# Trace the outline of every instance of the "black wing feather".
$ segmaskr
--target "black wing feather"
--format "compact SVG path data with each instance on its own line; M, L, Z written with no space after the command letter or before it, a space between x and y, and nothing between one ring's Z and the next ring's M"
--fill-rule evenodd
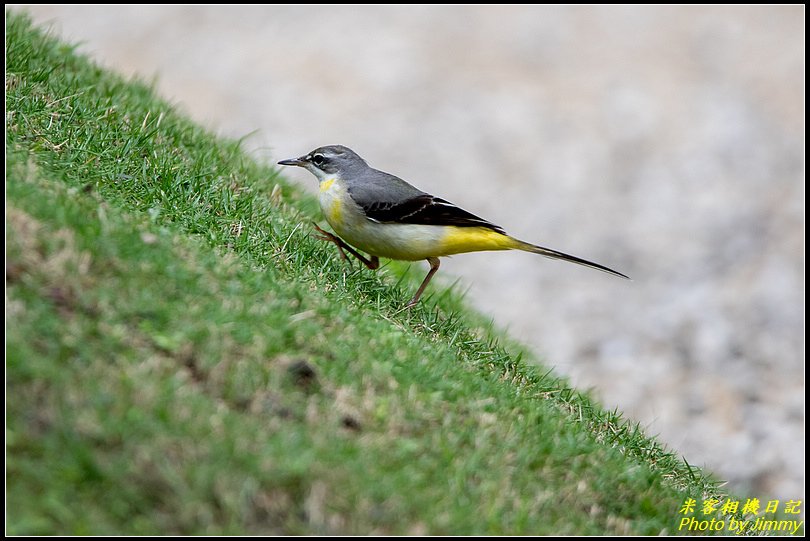
M502 228L454 205L448 201L426 194L422 194L398 203L376 201L362 208L368 218L383 223L399 223L469 227L482 227L490 229L502 234L506 234Z

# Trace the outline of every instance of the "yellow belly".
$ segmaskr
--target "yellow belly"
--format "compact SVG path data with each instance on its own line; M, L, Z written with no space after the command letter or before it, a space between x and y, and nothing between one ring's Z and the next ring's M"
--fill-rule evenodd
M514 238L497 232L491 229L482 227L469 227L447 226L441 244L441 248L445 253L445 255L478 251L507 250L516 248L518 243Z
M350 200L341 182L329 179L321 182L319 197L320 206L328 223L341 238L353 246L372 255L391 259L413 261L467 252L493 250L505 250L515 248L517 243L513 238L482 227L436 226L431 225L378 223L366 218L359 207Z

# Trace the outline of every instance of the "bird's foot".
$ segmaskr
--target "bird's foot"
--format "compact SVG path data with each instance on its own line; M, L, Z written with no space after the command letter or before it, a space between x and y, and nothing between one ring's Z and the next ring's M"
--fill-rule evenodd
M313 221L313 225L316 230L316 232L313 236L317 239L333 243L337 246L341 259L346 262L350 262L346 255L343 249L343 242L340 238L335 235L324 230L317 225Z

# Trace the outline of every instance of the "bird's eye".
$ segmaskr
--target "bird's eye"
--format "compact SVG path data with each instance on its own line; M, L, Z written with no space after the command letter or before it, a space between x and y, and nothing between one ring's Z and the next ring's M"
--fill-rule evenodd
M313 156L311 160L313 164L317 165L315 166L320 166L324 164L325 160L324 156L320 154L317 154Z

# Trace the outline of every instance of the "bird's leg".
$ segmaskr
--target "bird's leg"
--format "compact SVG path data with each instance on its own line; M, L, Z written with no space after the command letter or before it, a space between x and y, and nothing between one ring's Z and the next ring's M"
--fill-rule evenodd
M371 256L371 259L368 259L354 249L337 236L322 229L317 224L313 223L314 226L318 233L314 236L319 239L334 243L338 249L342 260L347 261L347 258L344 252L344 249L350 253L367 266L368 269L374 270L379 267L379 260L377 256Z
M313 221L313 225L318 232L313 236L318 239L334 243L337 247L339 251L340 258L344 261L348 261L346 256L341 245L345 243L338 237L324 230L317 225Z
M416 305L425 289L435 273L438 271L440 264L439 258L435 257L426 258L429 263L431 268L420 286L413 297L404 308L410 308Z

